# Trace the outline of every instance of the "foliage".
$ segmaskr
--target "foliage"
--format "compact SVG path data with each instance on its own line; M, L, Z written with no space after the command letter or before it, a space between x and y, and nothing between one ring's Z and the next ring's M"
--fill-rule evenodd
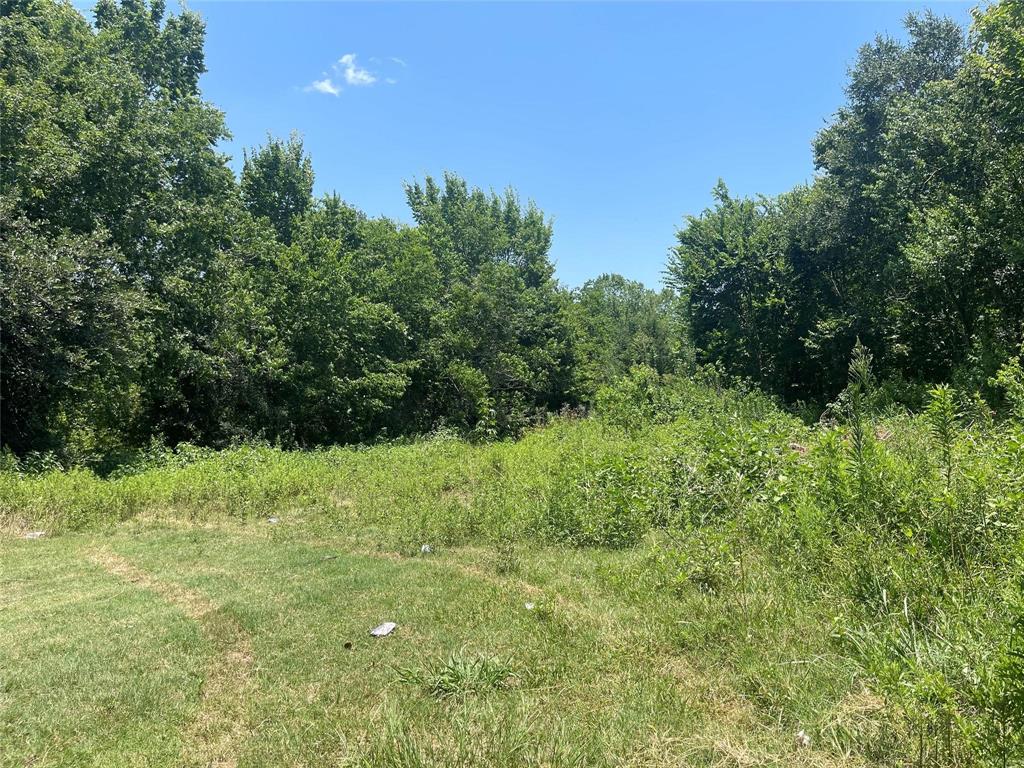
M254 438L304 446L369 441L451 427L482 438L515 435L550 411L591 398L598 383L581 372L582 336L572 296L553 279L550 224L535 204L522 205L513 190L490 196L450 173L440 185L431 178L406 189L415 227L368 217L333 194L313 200L313 164L297 134L246 152L237 182L216 144L227 135L222 114L201 99L197 80L204 70L202 21L194 13L166 14L163 2L105 0L96 6L94 27L69 5L43 0L7 3L3 19L2 163L4 241L19 244L6 258L2 445L22 456L48 451L56 462L111 469L154 439L217 446ZM52 285L62 292L33 303L25 297ZM660 306L644 321L664 328ZM47 252L63 254L49 264Z
M636 373L631 393L614 383L636 365L664 374L692 372L752 383L811 414L845 388L845 361L859 339L876 352L877 399L919 406L936 380L992 398L1000 385L1013 406L1011 353L1021 344L1021 224L1020 19L1015 3L997 3L977 13L971 35L934 14L907 17L908 42L880 38L863 48L849 78L848 101L814 143L819 178L777 198L737 199L719 182L713 208L687 219L667 267L667 290L658 293L616 275L604 275L569 292L552 277L551 223L534 203L522 203L514 191L483 192L452 173L406 185L414 226L369 217L332 194L313 200L313 164L297 134L246 152L238 181L216 146L227 135L223 115L199 94L205 28L197 15L167 13L162 2L103 0L91 25L72 7L49 0L5 4L0 175L5 192L3 238L19 244L6 258L2 445L20 456L48 454L53 462L110 470L152 441L221 446L252 439L306 446L369 442L451 428L479 439L515 436L562 408L599 403L611 423L676 413L675 404L650 402ZM25 296L57 287L49 320ZM85 320L59 329L57 318Z
M293 220L307 211L313 203L313 189L314 177L311 159L304 152L302 140L296 133L285 142L269 137L266 145L245 156L239 187L243 204L255 218L264 217L268 219L282 243L291 244Z
M129 361L146 351L148 341L144 318L145 298L135 279L125 276L123 256L100 235L46 234L24 219L4 224L0 237L0 273L4 275L0 293L0 388L4 393L0 423L4 425L4 442L12 451L63 450L65 460L85 461L122 447L116 427L136 415L140 400ZM50 442L38 442L41 435Z
M1012 410L1018 419L1024 420L1024 368L1022 364L1023 356L1016 356L1007 361L1000 369L992 381L992 383L1000 387Z
M398 677L401 682L422 687L431 695L439 699L470 694L479 694L505 687L515 675L514 668L511 660L463 653L453 653L445 660L428 669L403 668L398 671Z
M589 387L611 383L635 365L647 366L662 374L674 372L684 361L684 330L680 325L673 295L668 289L660 293L617 275L606 274L587 282L573 293L575 310L582 333L580 344L580 367Z
M644 365L637 365L629 369L628 374L598 390L595 402L596 408L602 419L611 424L627 430L642 428L653 421L664 420L673 414L673 406L668 389L662 386L659 375L654 369Z
M718 363L730 374L746 377L790 401L828 402L844 388L843 363L858 338L876 352L879 379L923 383L952 379L965 389L981 388L1020 343L1024 325L1021 309L1021 191L1018 183L1024 158L1020 121L1021 23L1019 3L1002 1L977 12L970 41L955 22L930 14L907 16L907 42L881 37L862 48L847 85L847 102L814 142L819 175L811 185L774 198L734 199L720 182L712 209L686 220L668 266L668 282L680 293L699 363ZM908 401L920 399L906 390Z
M548 558L589 590L568 618L600 626L584 603L614 598L629 627L610 644L576 636L560 602L545 602L531 631L562 638L575 660L604 653L587 686L612 680L606 699L622 697L617 666L626 658L644 670L628 700L652 711L674 697L662 671L691 650L724 671L735 696L753 710L744 732L808 729L837 760L854 755L879 765L1013 766L1022 756L1021 511L1024 505L1024 373L1019 355L1024 331L1024 147L1021 3L1004 0L977 11L971 33L931 14L907 17L907 42L881 38L863 47L850 74L846 104L815 140L816 180L778 197L736 198L719 182L711 209L684 221L661 294L612 274L569 291L554 279L551 220L512 191L486 193L453 174L405 187L414 225L368 216L333 194L313 199L313 164L296 134L246 153L238 181L216 146L226 135L224 116L200 97L204 28L196 14L167 15L161 0L100 0L91 26L72 6L52 0L9 0L2 12L0 306L0 532L61 534L169 518L243 528L271 516L302 523L308 534L407 552L422 545L492 547L495 579L525 579ZM500 689L517 676L506 657L462 653L438 665L403 667L399 677L439 699ZM644 762L634 719L615 725L630 733L610 748L597 735L564 761L582 764ZM420 750L406 732L377 742L367 761L420 760ZM697 744L678 760L718 763L721 753ZM486 759L499 766L522 750L502 741ZM470 764L465 742L445 758ZM317 597L326 604L339 592L333 581Z
M551 225L532 202L524 208L512 189L500 196L469 188L462 179L447 173L441 187L432 178L406 187L410 208L439 269L443 292L430 325L430 343L423 364L421 390L444 423L485 436L517 434L528 424L536 411L557 407L573 400L575 353L566 310L569 299L553 279L553 267L547 255L551 238Z

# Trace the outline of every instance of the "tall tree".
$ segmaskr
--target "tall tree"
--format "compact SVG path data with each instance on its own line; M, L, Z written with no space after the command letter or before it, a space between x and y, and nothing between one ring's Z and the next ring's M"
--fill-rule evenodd
M144 317L145 298L137 282L123 273L124 257L100 235L46 234L24 218L0 225L0 436L3 446L19 453L50 450L69 460L87 462L127 448L135 437L124 429L137 416L140 394L133 361L147 350L149 330Z
M151 348L133 360L142 392L137 422L124 428L163 432L172 439L199 438L194 402L209 399L222 378L223 368L211 351L210 336L218 326L221 289L211 285L224 272L215 268L230 245L236 215L234 178L215 145L226 133L221 113L200 99L197 78L203 70L203 25L199 17L188 12L165 19L164 4L127 0L119 4L106 0L97 4L95 29L69 5L46 0L12 3L2 20L4 87L2 91L0 167L9 220L27 219L42 236L99 236L119 253L121 273L138 280L147 293Z
M821 173L812 185L771 200L736 202L718 193L715 209L686 222L669 265L670 278L685 302L699 359L723 363L727 370L750 377L788 398L831 399L844 385L843 362L858 338L875 351L876 368L886 379L924 382L958 378L963 386L982 387L1020 341L1024 319L1021 308L1021 154L1019 106L1022 31L1019 4L1005 1L978 13L969 45L959 25L929 13L907 17L907 42L882 37L861 49L847 88L848 102L815 141L815 159Z
M294 132L286 142L269 136L266 144L245 155L240 185L242 200L247 210L255 217L266 217L271 223L281 241L286 244L291 244L295 219L309 209L313 202L314 176L311 159L304 151L302 139Z
M575 349L568 319L570 300L554 279L550 260L551 226L533 203L523 207L512 189L500 196L469 188L461 178L447 173L442 187L430 178L406 188L409 205L440 270L446 289L432 323L430 348L420 372L426 378L425 397L431 411L450 424L487 433L514 433L523 427L535 411L565 402L575 388Z
M794 324L792 270L786 256L781 230L778 203L766 198L753 200L733 198L722 182L714 190L716 205L699 216L690 216L678 234L678 244L671 254L667 269L667 283L678 292L683 303L698 362L721 362L731 374L751 379L775 389L783 389L788 373L781 352L791 337Z

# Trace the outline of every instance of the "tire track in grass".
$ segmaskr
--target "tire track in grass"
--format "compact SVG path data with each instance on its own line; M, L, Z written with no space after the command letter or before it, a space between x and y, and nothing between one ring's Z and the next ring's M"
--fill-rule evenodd
M241 626L205 595L172 582L162 580L139 568L125 558L108 550L94 550L89 553L89 559L110 573L141 588L154 592L198 624L216 652L206 665L202 682L198 710L183 731L181 765L191 768L236 768L238 754L248 735L246 704L251 698L254 686L252 677L253 657L251 638Z

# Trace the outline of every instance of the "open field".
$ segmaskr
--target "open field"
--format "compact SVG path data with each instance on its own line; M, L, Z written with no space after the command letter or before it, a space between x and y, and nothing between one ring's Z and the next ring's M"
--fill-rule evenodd
M613 765L846 764L820 751L797 752L792 739L798 722L772 722L733 687L732 671L684 649L688 621L673 600L625 601L604 575L623 561L622 555L541 550L522 553L513 574L492 550L463 547L415 557L358 549L346 538L309 537L299 521L285 517L277 527L132 525L104 537L80 535L4 547L3 718L4 765ZM385 619L400 623L393 636L374 640L367 631ZM498 666L496 680L484 679L489 664Z
M692 766L696 768L1024 768L1024 0L951 3L938 14L914 3L832 4L546 4L208 3L199 11L160 0L4 0L0 23L0 768L259 768L278 766Z
M223 452L182 450L105 480L83 471L0 475L0 511L6 535L0 546L0 725L3 765L950 765L1011 765L1019 745L1018 586L1024 442L1015 423L988 424L960 409L947 424L934 404L925 416L854 417L842 425L805 426L761 397L684 382L644 400L632 382L609 395L598 418L559 419L515 442L472 444L446 437L363 449L293 452L245 447ZM375 640L368 631L385 620L399 623L393 635Z

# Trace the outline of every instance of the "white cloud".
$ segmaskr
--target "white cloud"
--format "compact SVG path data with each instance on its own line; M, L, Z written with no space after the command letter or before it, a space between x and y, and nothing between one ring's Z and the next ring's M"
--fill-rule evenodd
M368 86L377 82L377 77L367 70L360 67L356 64L356 54L349 53L342 56L334 66L335 71L343 74L346 83L353 86Z
M323 79L314 81L303 89L308 92L312 91L337 96L340 94L341 90L329 77L324 77Z
M316 92L334 96L338 96L342 90L342 82L346 85L356 87L366 87L374 85L380 81L380 75L360 66L357 62L357 53L346 53L337 60L331 67L331 73L323 72L321 79L315 80L302 89L307 92ZM390 61L405 67L407 62L397 57L389 57ZM384 82L393 86L398 81L391 77L385 77ZM380 63L379 59L371 57L369 61Z

